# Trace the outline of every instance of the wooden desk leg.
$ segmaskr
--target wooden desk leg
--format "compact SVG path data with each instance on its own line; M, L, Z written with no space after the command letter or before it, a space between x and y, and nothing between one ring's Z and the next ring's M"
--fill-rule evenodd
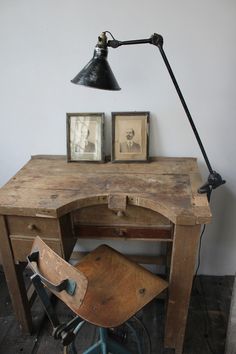
M195 269L196 256L200 232L200 225L188 226L176 225L173 243L171 266L169 284L169 295L168 302L164 345L168 348L175 348L175 354L182 354L186 323L187 319L190 296L191 294L192 282Z
M2 257L2 262L4 270L5 275L7 282L12 304L16 317L20 324L21 328L24 333L30 333L32 329L32 319L28 302L26 290L24 284L23 276L22 271L20 266L15 265L9 238L5 221L4 216L0 216L0 245Z

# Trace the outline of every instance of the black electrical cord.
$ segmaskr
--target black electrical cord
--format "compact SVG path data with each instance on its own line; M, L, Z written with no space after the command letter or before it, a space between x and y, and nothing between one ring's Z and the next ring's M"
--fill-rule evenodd
M206 228L206 224L204 224L203 227L200 237L199 245L198 254L198 261L196 271L194 277L194 282L195 284L196 277L200 267L201 259L201 255L202 241L204 233Z
M203 302L204 308L203 307L203 312L205 312L206 316L204 316L204 320L205 336L206 341L209 351L213 354L215 354L215 351L214 351L210 342L208 332L209 334L210 321L206 299L205 293L203 287L201 276L199 276L200 291L200 295L202 295ZM202 242L203 236L205 232L206 226L206 224L204 224L203 227L200 237L198 255L198 261L196 271L195 273L193 283L195 289L196 286L196 278L200 267L201 261L201 256ZM202 301L201 304L202 306Z
M110 34L110 36L111 36L114 41L115 39L111 32L109 31L103 31L106 33Z

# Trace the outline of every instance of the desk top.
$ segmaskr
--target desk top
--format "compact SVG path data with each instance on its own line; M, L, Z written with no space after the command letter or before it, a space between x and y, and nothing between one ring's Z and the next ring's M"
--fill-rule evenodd
M206 195L197 194L197 189L202 183L197 164L197 160L193 158L154 158L148 163L106 163L102 164L90 163L67 163L65 156L57 156L45 155L43 156L34 156L4 187L0 189L0 213L6 215L20 215L57 218L74 210L85 206L108 203L108 199L113 196L125 196L128 204L149 208L163 215L176 224L189 225L209 223L211 219L211 214Z

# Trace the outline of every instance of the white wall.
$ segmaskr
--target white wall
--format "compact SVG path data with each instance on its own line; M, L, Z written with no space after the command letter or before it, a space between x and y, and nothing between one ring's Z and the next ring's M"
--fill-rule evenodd
M123 40L149 37L154 31L164 36L164 47L199 131L213 166L227 180L227 184L214 192L212 199L213 222L207 229L203 241L200 273L211 274L234 274L236 269L236 205L235 201L236 179L235 156L236 152L234 139L236 103L235 95L236 29L236 2L232 0L181 0L175 1L165 0L102 0L98 2L89 0L42 0L38 1L26 0L0 0L0 185L3 185L33 154L66 154L66 112L106 112L106 153L110 152L110 111L147 110L151 112L151 131L150 154L166 156L194 156L198 157L204 180L207 176L207 171L199 149L158 51L152 45L124 47L115 50L110 49L109 58L110 64L123 90L117 93L88 89L71 84L70 81L91 57L98 35L104 30L110 30L117 39Z

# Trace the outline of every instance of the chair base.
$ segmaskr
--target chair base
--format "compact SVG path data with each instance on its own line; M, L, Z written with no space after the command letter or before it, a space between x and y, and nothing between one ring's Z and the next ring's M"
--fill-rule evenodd
M111 339L109 337L107 333L107 329L99 327L99 337L100 337L99 341L83 352L83 354L110 354L108 353L117 354L132 354L132 353L118 343Z

